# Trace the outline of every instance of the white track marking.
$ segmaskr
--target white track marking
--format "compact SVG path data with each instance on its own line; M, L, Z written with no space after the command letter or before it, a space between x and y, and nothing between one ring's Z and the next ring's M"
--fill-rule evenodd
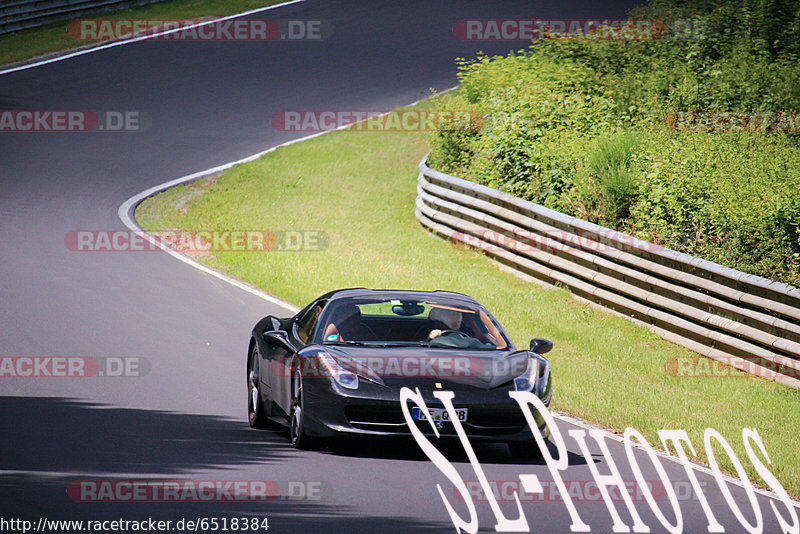
M231 168L236 165L253 161L279 148L287 146L319 136L328 132L319 132L314 134L287 142L236 161L230 162L154 186L131 197L121 204L118 210L118 214L123 223L130 229L175 258L193 267L279 306L296 313L300 308L226 274L213 269L167 246L157 239L146 233L138 224L133 216L134 210L140 202L149 197L172 187L196 180Z
M221 22L298 3L303 2L307 0L291 0L282 3L255 9L241 13L215 19L181 27L132 38L118 40L106 44L78 50L64 55L54 57L31 63L9 68L4 70L0 70L0 75L6 74L41 66L118 46L129 44L161 36Z
M133 212L138 204L146 198L178 185L197 180L203 177L229 169L235 165L253 161L277 149L314 138L332 131L345 129L357 123L352 123L339 126L335 130L322 131L297 139L289 141L236 161L230 162L154 186L127 199L118 209L118 214L123 223L131 230L172 256L187 264L272 303L283 307L296 313L300 309L291 304L226 274L215 270L167 246L144 231L138 224L133 216ZM437 94L442 94L453 90L458 86L454 86ZM419 100L409 105L416 105ZM380 115L387 115L390 111Z

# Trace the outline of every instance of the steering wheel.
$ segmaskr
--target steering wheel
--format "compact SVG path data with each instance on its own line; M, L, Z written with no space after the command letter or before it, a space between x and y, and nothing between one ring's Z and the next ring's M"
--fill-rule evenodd
M444 337L445 336L456 336L460 338L461 339L466 339L470 337L466 334L458 330L446 329L448 330L442 330L440 336Z

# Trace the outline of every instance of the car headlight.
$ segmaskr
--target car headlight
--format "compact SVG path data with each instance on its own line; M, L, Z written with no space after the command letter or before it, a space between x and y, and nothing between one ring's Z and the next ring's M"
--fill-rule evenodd
M518 391L530 391L538 394L536 386L540 379L540 375L544 374L546 380L546 375L549 370L549 365L544 358L529 357L527 367L524 373L513 380L514 387Z
M357 389L359 385L358 376L354 373L343 368L330 354L323 352L318 352L317 357L325 372L327 374L333 378L341 386L348 389Z

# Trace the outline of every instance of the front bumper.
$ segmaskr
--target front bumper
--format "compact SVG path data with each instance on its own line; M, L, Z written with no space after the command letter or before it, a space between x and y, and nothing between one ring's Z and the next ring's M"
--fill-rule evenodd
M358 390L346 390L328 379L304 380L304 426L309 435L328 439L348 436L412 436L402 411L400 401L400 386L381 386L361 379ZM490 390L474 388L449 388L445 383L441 389L435 389L433 383L424 382L410 387L418 388L429 408L443 408L442 403L433 396L434 391L454 390L453 407L468 409L467 421L461 424L470 440L495 442L530 441L533 435L517 402L507 394L514 389L501 387ZM457 438L454 424L445 421L437 427L440 437ZM427 420L417 421L419 431L428 436L435 437L435 432ZM534 410L534 418L543 436L547 437L549 431L541 414ZM549 406L550 391L543 402Z

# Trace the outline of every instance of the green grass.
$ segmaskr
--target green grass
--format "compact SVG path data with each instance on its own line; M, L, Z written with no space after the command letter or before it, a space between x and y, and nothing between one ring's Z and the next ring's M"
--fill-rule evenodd
M217 253L205 259L209 264L300 306L328 290L344 287L443 289L467 293L485 304L506 327L517 346L525 346L533 335L554 339L556 348L550 353L555 381L553 408L619 432L630 425L643 433L652 445L658 444L657 429L686 429L696 449L702 453L704 428L713 427L727 438L745 465L750 465L741 442L742 427L756 427L772 459L771 470L792 495L800 497L800 457L796 425L800 417L800 392L756 378L703 379L674 378L664 373L667 359L693 354L626 320L597 310L573 298L567 291L540 288L502 271L485 256L442 240L422 228L413 216L418 162L429 149L427 133L350 132L342 131L279 149L256 161L234 167L215 180L174 188L143 202L135 213L139 222L148 230L180 229L323 230L330 238L330 246L323 251ZM751 480L761 483L753 469L748 470Z
M86 15L79 18L107 19L182 20L205 16L221 17L238 13L253 9L278 3L284 0L169 0L159 3L117 11ZM67 31L68 19L40 27L0 36L0 65L18 62L45 55L86 45L91 43L71 37Z

